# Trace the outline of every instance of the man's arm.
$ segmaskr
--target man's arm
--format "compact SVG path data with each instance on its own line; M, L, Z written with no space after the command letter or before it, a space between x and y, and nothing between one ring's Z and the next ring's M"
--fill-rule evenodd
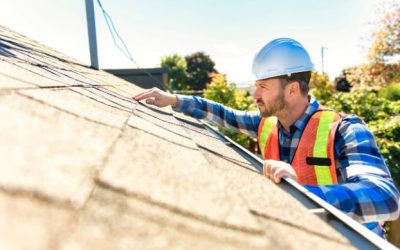
M335 153L336 161L339 162L339 169L342 175L343 183L337 185L319 186L306 186L306 188L326 201L349 215L355 219L361 222L396 220L399 216L399 203L400 195L394 184L389 171L379 150L372 134L367 128L365 124L356 116L350 116L343 119L338 129L335 140Z
M149 104L155 105L161 107L171 105L175 111L182 112L187 115L200 119L207 119L212 121L223 127L225 127L231 130L247 134L254 137L257 137L258 126L261 119L258 111L240 111L232 109L218 103L200 97L192 96L174 95L155 88L147 91L133 97L136 101L144 100Z
M212 121L216 123L220 126L227 128L233 131L240 132L255 137L257 136L258 126L260 122L261 118L258 111L241 111L232 109L223 105L219 103L202 98L194 96L178 96L178 103L174 109L175 111L182 112L187 115L200 119L206 119Z

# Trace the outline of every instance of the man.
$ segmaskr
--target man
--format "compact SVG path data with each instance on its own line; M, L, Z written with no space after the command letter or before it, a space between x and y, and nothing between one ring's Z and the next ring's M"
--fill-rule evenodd
M293 39L282 38L271 41L256 54L253 64L253 72L256 77L256 88L253 96L257 103L259 111L237 111L203 98L173 95L157 89L152 89L133 97L136 100L144 100L148 103L161 107L171 105L175 110L200 119L205 118L212 120L222 126L257 137L264 161L264 175L276 183L281 181L282 176L287 176L304 185L307 189L355 219L382 237L384 237L384 230L378 221L395 220L399 217L399 193L394 185L388 169L372 135L362 120L354 115L341 115L320 105L317 100L308 94L311 72L314 68L309 55L302 45Z

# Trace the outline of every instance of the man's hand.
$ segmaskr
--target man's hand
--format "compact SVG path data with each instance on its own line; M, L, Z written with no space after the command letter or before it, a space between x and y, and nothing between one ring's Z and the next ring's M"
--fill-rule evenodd
M297 181L297 176L293 168L287 163L282 161L270 160L265 160L263 166L263 173L266 177L270 179L276 183L280 183L281 181L282 176L286 176Z
M157 88L153 88L149 90L148 90L137 95L132 97L135 101L145 100L146 103L160 107L164 107L170 105L174 107L177 103L177 96L173 94L168 93Z

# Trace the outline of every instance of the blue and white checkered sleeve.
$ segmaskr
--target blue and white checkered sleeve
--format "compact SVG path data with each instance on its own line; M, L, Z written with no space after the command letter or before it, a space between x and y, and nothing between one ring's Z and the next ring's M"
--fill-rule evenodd
M393 183L390 173L378 148L375 139L364 123L357 117L353 115L345 118L339 126L335 141L335 153L336 161L339 162L339 168L343 182L337 185L319 186L306 186L307 189L360 222L366 222L396 220L399 216L399 201L400 197L399 192Z
M216 123L220 126L225 127L234 131L244 133L251 136L255 137L257 136L258 126L261 120L261 118L258 111L240 111L232 109L215 102L202 98L194 96L186 96L178 95L178 102L174 110L178 112L182 112L187 115L200 119L207 119Z

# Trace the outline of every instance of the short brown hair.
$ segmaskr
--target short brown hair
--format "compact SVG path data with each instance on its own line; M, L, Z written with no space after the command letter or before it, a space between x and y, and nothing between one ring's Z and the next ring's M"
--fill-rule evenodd
M292 73L290 76L288 75L277 76L276 78L283 80L285 80L286 81L281 81L282 87L286 86L288 83L296 81L299 82L300 89L303 95L308 95L309 89L309 84L311 77L311 71L306 71L304 72Z

